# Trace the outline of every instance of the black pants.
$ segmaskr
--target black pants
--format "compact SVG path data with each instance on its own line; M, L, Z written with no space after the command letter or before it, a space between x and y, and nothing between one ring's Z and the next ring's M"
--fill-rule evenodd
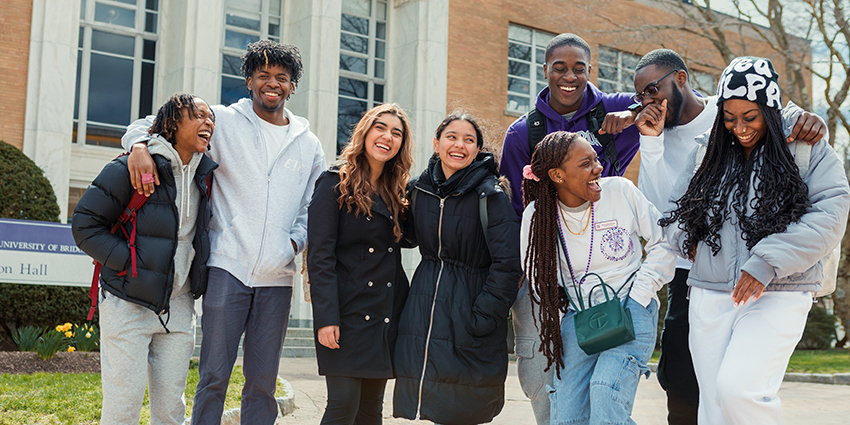
M689 301L687 297L688 289L687 282L688 270L676 268L674 279L668 283L668 308L661 340L661 355L658 366L657 377L658 381L667 394L668 418L668 425L696 425L699 396L699 389L689 348L688 337L689 328L688 315Z
M328 401L326 410L321 421L321 425L380 425L382 421L382 405L387 379L372 379L330 376L326 376L326 383L328 391Z

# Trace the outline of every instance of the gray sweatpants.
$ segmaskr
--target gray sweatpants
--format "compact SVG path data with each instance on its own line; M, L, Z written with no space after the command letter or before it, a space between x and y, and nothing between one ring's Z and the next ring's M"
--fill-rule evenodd
M541 343L539 331L534 322L528 288L528 283L524 282L512 307L511 314L515 335L515 353L517 357L517 372L521 387L526 396L530 399L533 412L538 425L550 424L550 402L548 389L552 387L555 368L554 364L548 371L543 372L547 365L547 359L539 350Z
M184 395L190 358L194 349L195 327L194 301L190 292L170 300L170 316L163 316L163 320L168 319L167 326L170 333L166 333L157 315L151 310L125 300L101 290L99 300L99 319L103 400L100 424L138 424L143 400L147 383L150 405L151 425L165 424L178 425L184 423L186 410Z

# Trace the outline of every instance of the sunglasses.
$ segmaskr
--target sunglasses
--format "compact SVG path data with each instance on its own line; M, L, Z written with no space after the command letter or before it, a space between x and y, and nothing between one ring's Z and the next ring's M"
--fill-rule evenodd
M631 98L634 102L638 103L642 103L645 98L651 97L656 95L659 90L657 86L661 81L671 74L680 71L678 70L672 70L657 80L647 85L643 91L639 93L634 94Z

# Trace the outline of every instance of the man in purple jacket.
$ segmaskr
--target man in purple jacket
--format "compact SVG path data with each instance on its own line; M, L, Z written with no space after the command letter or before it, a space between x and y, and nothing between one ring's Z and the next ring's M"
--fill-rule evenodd
M636 113L628 109L635 103L631 98L632 93L604 93L588 81L591 68L591 51L589 45L577 35L567 33L558 35L548 43L545 53L544 71L549 85L539 93L536 102L536 109L545 122L541 123L546 130L542 135L557 131L577 132L594 147L603 166L602 176L622 175L639 148L639 134L636 127L632 126ZM511 181L512 203L520 220L523 212L522 181L522 168L530 162L531 152L529 144L529 116L534 116L533 111L516 120L507 131L502 149L500 172ZM603 147L607 138L613 142L614 149ZM599 123L594 129L589 128L595 119ZM590 131L599 129L598 134Z
M564 130L578 133L594 147L603 166L603 177L622 174L639 149L639 132L633 124L636 113L628 109L633 103L630 93L603 93L588 81L591 68L591 50L586 42L574 34L560 34L551 40L546 48L544 70L549 85L538 94L535 110L517 119L507 131L502 150L500 172L510 180L512 193L511 201L520 221L523 213L522 180L522 168L530 163L531 151L529 139L533 134L541 139L547 133ZM528 288L525 284L520 290L512 311L516 342L515 352L518 358L518 376L524 392L531 400L533 410L538 424L548 424L550 404L546 385L552 385L553 369L543 372L547 365L546 357L539 352L540 338L532 316L531 304L528 298ZM528 117L534 130L530 131Z

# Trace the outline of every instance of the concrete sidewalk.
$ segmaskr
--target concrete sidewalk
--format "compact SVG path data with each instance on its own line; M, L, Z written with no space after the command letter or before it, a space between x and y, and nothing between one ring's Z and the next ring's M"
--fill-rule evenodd
M782 385L779 395L782 399L784 423L788 425L846 425L850 416L850 386L787 382ZM316 358L281 358L280 375L294 387L296 409L293 413L278 420L275 424L300 425L314 425L320 422L327 400L325 379L317 374ZM635 410L632 417L639 425L666 425L666 399L653 374L648 380L641 380L635 403ZM528 400L522 392L516 374L516 362L510 362L506 388L506 403L503 411L491 423L509 425L534 423L533 414ZM415 422L392 418L392 393L394 380L390 380L387 386L384 405L384 424L410 424Z

